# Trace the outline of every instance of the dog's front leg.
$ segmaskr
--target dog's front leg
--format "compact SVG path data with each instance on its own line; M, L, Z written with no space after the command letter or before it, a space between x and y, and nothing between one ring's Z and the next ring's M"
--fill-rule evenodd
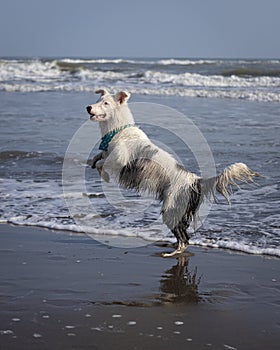
M104 170L103 169L104 164L105 160L102 159L102 160L97 161L96 164L96 169L98 170L99 174L105 182L109 182L110 180L109 174Z
M92 168L95 169L96 167L96 163L101 160L103 156L103 152L98 153L93 159L92 162L93 162L92 164Z

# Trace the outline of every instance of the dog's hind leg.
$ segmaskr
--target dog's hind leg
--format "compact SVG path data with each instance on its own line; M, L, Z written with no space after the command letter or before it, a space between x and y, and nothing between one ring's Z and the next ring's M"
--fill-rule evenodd
M163 253L162 256L165 257L174 257L172 256L183 254L186 249L188 245L189 237L187 233L187 227L189 226L188 222L184 217L180 223L173 229L171 230L172 232L175 236L178 242L178 244L177 249L170 253Z
M201 192L201 185L199 179L191 190L189 200L185 214L177 225L171 230L177 239L178 243L178 247L174 252L170 253L164 253L163 256L168 257L183 253L186 249L188 245L189 239L187 232L188 227L189 227L191 222L195 220L196 213L198 209L200 204Z

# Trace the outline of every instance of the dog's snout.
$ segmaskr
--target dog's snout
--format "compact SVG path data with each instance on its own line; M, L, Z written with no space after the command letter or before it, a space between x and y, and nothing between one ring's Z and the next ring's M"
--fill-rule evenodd
M86 109L88 113L90 113L92 108L91 106L87 106Z

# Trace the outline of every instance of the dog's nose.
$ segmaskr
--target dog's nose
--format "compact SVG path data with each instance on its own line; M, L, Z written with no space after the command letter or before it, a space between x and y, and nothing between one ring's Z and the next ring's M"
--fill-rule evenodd
M92 108L91 106L87 106L86 109L88 113L90 113Z

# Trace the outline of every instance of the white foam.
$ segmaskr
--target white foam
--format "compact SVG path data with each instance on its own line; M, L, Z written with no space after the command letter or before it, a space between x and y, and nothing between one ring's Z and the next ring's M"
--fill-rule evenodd
M192 72L186 72L182 69L175 74L170 72L168 66L173 65L200 65L205 64L214 65L223 65L225 61L172 59L137 61L139 60L111 59L94 59L90 60L74 59L64 59L59 61L25 60L0 60L0 90L10 92L37 92L60 91L91 92L101 85L108 85L114 88L124 87L135 93L142 94L193 97L244 99L255 101L274 102L280 102L280 78L276 76L258 76L254 77L213 75L204 75ZM124 64L122 70L117 71L98 69L93 64ZM125 64L135 65L135 70L125 68ZM243 61L232 61L233 67L239 64ZM278 65L279 61L270 63ZM71 63L78 66L71 67ZM230 60L226 63L230 66ZM61 65L63 62L66 66Z
M240 90L217 89L213 90L203 89L181 88L171 87L162 88L130 87L129 89L131 93L144 95L165 96L197 97L210 98L244 99L246 100L262 102L280 102L280 93L276 92L263 91L256 89L252 89L252 91ZM52 91L87 92L93 92L96 90L96 86L77 86L69 84L62 84L54 86L45 85L21 84L0 84L0 90L8 92L48 92Z
M144 78L145 82L149 82L155 84L167 83L171 83L175 85L185 86L200 87L235 87L233 88L242 87L255 87L280 87L280 78L276 77L259 77L243 78L236 76L225 77L220 75L203 75L195 73L187 73L177 74L165 73L157 71L145 71Z
M59 61L62 62L73 64L120 64L124 63L135 64L143 64L149 62L149 61L134 60L126 59L120 59L122 58L114 59L107 59L103 58L95 59L74 59L66 58Z
M0 64L0 82L9 80L16 81L24 80L37 81L41 82L48 83L61 78L62 73L56 65L54 61L48 62L43 62L39 60L19 61L14 60L12 61L6 61L6 64Z
M82 69L76 73L76 76L81 78L82 82L84 80L94 80L98 82L96 83L103 81L110 81L123 80L127 78L127 74L118 72L106 71L96 71L88 69Z
M44 221L44 218L37 216L33 216L31 220L27 216L18 216L10 218L7 222L13 224L47 228L84 234L85 233L94 239L100 240L104 243L111 241L114 245L119 246L118 239L120 243L124 237L125 239L132 238L139 240L139 242L133 241L127 241L127 246L139 245L148 244L148 242L154 242L158 240L162 240L172 242L176 242L173 237L168 236L168 232L163 225L161 232L159 224L159 231L152 230L148 227L139 228L127 227L121 227L116 223L111 226L111 230L104 226L104 222L101 222L101 227L98 227L98 222L89 221L89 225L83 225L58 223L54 221ZM254 245L253 242L248 242L241 237L236 238L232 238L232 240L224 239L219 235L217 239L211 239L198 235L199 236L194 235L190 240L190 245L193 245L206 247L227 249L257 255L267 255L280 257L280 251L279 247L270 247ZM117 238L117 242L114 238L113 237Z
M96 213L96 208L100 208L101 212L107 207L106 200L98 191L99 196L91 196L95 210L93 213L88 212L88 208L80 207L80 214L75 219L71 218L62 193L60 183L55 181L35 182L28 180L17 181L12 179L0 179L0 190L2 197L0 204L0 222L73 232L79 234L86 234L105 243L109 241L111 245L127 247L144 245L159 240L175 242L175 238L163 224L161 218L157 218L159 207L150 207L149 214L155 218L144 224L142 213L134 212L135 205L127 206L125 212L109 215L107 221ZM190 240L191 245L228 249L253 254L261 255L280 256L280 250L279 246L280 232L278 226L279 214L269 214L260 222L254 223L254 212L261 210L269 212L271 206L278 206L276 202L256 205L255 195L262 196L268 193L275 193L276 187L273 185L269 186L258 187L251 191L239 191L235 198L238 209L226 207L227 213L223 215L225 209L215 205L206 223L206 227L195 233ZM229 226L227 222L234 222L234 218L239 216L243 211L250 220L240 235L240 222ZM78 206L82 204L83 193L74 192L67 193L76 201ZM139 199L132 198L132 204Z
M280 102L280 94L277 92L271 92L263 91L256 89L251 91L241 90L243 89L238 90L220 89L211 90L205 89L179 88L168 87L164 88L160 88L156 89L150 88L132 88L129 90L133 93L148 95L171 96L191 97L216 98L244 99L246 100L264 102Z
M206 238L193 238L190 240L190 244L199 246L215 248L229 249L230 250L242 252L250 254L259 255L267 255L280 257L280 248L270 248L254 246L254 245L246 242L242 240L242 238L238 241L230 241L221 239L217 240L212 239L210 240Z
M125 63L139 65L191 65L212 64L216 64L222 61L219 60L206 60L172 59L174 58L168 59L150 60L146 60L120 59L122 58L110 59L101 58L93 59L74 59L66 58L61 60L61 62L63 62L73 64L120 64Z
M195 65L210 64L214 64L219 62L221 61L211 60L194 60L176 59L161 59L163 60L156 61L156 63L164 65Z

